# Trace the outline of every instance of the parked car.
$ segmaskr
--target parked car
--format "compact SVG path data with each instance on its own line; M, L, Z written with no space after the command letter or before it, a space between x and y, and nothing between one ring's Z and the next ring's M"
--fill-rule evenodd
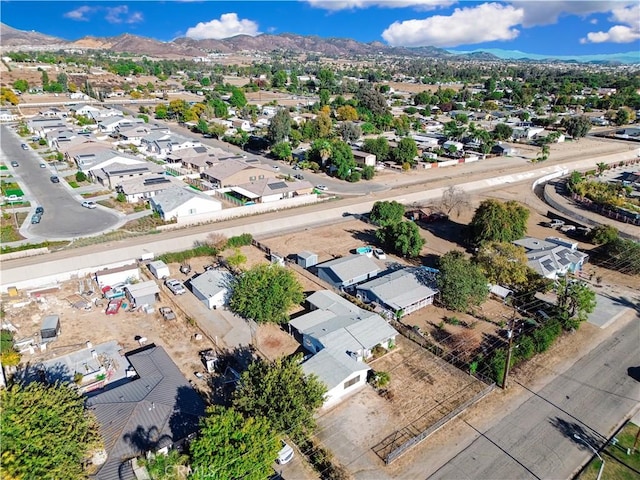
M165 282L165 284L170 291L175 295L181 295L187 292L182 282L178 281L179 280L169 278Z
M40 223L41 217L41 215L36 213L37 214L32 215L31 220L31 224L36 224Z
M40 164L40 168L45 168L47 167L46 163L42 162Z
M29 148L27 144L23 143L21 146L22 149L24 150L28 150L28 148Z
M277 171L281 169L280 168L278 165L272 165L272 168Z
M282 449L278 452L278 456L276 460L278 464L283 465L291 461L294 456L294 449L283 440L281 440L282 444Z
M298 180L303 180L304 178L304 176L300 174L296 174L295 173L294 178Z
M386 259L386 255L384 251L382 249L378 248L374 248L373 252L376 257L377 258L383 260L381 259Z
M84 201L83 203L82 201L82 206L89 209L93 209L97 208L97 204L95 202L91 201Z
M559 230L564 233L572 232L576 230L576 227L573 225L564 225L560 227Z
M11 166L15 168L15 167L19 167L19 163L16 161L12 161L11 164Z
M328 189L328 187L324 185L320 184L315 186L316 189L322 191L327 191Z
M558 219L554 219L549 222L544 223L543 225L550 228L557 228L562 226L566 223L563 221Z
M35 214L43 215L44 213L44 208L42 206L38 206L37 208L36 206Z
M50 177L50 181L53 183L60 183L60 180L58 176L54 175Z

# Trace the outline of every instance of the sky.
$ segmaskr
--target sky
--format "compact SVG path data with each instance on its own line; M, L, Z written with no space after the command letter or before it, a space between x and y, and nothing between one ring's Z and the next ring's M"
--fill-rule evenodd
M245 1L186 0L178 1L48 1L0 0L0 20L15 29L36 31L73 41L88 35L103 37L129 33L165 41L180 37L203 38L225 38L240 34L283 33L349 38L364 42L378 41L393 46L431 46L462 51L496 48L548 55L587 55L626 52L640 52L640 2L623 0L594 1L568 0L561 1L543 0L501 1L409 0L319 0Z

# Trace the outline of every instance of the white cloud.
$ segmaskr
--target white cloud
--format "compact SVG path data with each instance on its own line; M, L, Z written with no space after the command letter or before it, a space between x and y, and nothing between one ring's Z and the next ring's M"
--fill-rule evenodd
M461 45L503 40L511 40L519 36L519 31L514 27L522 23L524 13L522 9L496 3L486 3L474 7L458 8L449 16L434 16L421 20L409 20L401 22L395 22L382 33L382 37L391 45L398 46L422 46L453 47Z
M585 17L591 14L609 12L613 9L614 5L623 6L631 5L633 3L628 1L594 0L585 1L581 0L567 0L563 1L551 0L519 1L516 0L511 3L524 11L524 16L522 22L522 26L526 28L539 25L544 25L555 24L561 16L573 15Z
M608 19L610 22L619 24L613 26L607 31L589 32L586 37L580 39L580 43L630 43L640 40L640 5L635 5L628 7L613 8L611 17Z
M243 34L253 36L260 34L257 23L251 20L245 19L239 19L236 13L221 14L220 19L214 19L208 22L200 22L194 27L190 27L186 33L186 37L197 39L221 39Z
M133 12L129 13L128 6L124 5L113 7L106 7L105 9L106 11L105 20L110 23L116 24L125 23L129 24L142 22L143 18L142 13L138 12Z
M431 10L442 7L447 7L457 2L457 0L307 0L310 5L314 7L332 11L361 9L372 7L397 8L413 7L422 10Z
M87 6L81 6L74 10L65 13L63 17L78 21L89 21L88 15L94 12L95 10L94 8Z

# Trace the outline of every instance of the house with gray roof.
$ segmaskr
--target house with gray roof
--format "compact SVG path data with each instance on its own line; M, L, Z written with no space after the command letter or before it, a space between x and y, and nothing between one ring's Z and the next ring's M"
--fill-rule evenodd
M190 284L194 295L200 300L210 309L215 309L224 305L228 302L230 287L233 276L228 272L216 269L210 269L190 280Z
M97 419L107 458L105 462L97 467L97 471L90 477L98 480L132 480L136 478L130 461L150 451L157 451L179 445L189 436L197 432L200 419L205 415L205 404L162 347L152 344L128 353L126 357L131 366L132 379L89 397L86 403Z
M375 261L365 255L354 254L325 262L317 265L317 276L337 288L346 288L373 278L380 272L380 268Z
M306 299L310 312L288 322L300 335L303 346L314 355L301 365L306 374L315 374L327 387L328 391L325 397L325 407L334 404L346 395L365 385L367 373L370 368L364 361L370 358L375 347L380 346L387 349L394 345L397 332L378 314L362 309L328 289L314 293Z
M268 178L258 180L229 188L241 196L250 200L256 203L267 203L294 197L300 195L307 195L313 192L313 185L307 181L296 181L288 182L282 179Z
M150 199L163 192L170 189L181 188L185 186L183 181L175 177L158 172L157 174L135 176L131 178L127 178L119 181L115 186L116 192L123 194L128 204Z
M89 149L81 153L74 154L72 158L79 170L89 174L92 170L97 170L102 169L112 164L118 163L122 165L141 165L147 163L146 161L111 149L96 148L95 150Z
M91 175L97 182L104 186L112 189L123 182L138 177L142 177L164 175L164 170L160 165L145 161L141 163L131 164L126 164L118 162L112 163L100 169L95 169L91 171Z
M153 196L150 200L151 207L153 211L158 213L165 221L173 219L179 220L179 219L191 216L213 213L222 210L222 203L202 193L187 187L174 187L163 191Z
M432 304L435 297L438 292L433 271L419 267L403 268L377 277L356 287L356 296L367 302L375 302L398 318L409 314Z
M541 276L554 280L569 273L575 273L579 272L588 260L588 255L578 250L578 243L554 237L548 237L544 240L528 237L514 241L513 243L524 248L528 260L527 264Z

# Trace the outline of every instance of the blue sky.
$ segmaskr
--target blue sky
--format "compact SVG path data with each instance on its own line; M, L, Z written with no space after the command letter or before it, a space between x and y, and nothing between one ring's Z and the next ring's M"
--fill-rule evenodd
M365 42L377 41L396 46L435 46L448 49L467 50L497 48L549 55L585 55L624 52L640 52L640 2L624 0L592 1L570 0L560 1L540 0L489 2L442 0L323 0L256 1L112 1L46 1L2 0L0 18L3 23L21 30L31 30L72 40L88 35L109 36L130 33L166 41L177 37L208 38L223 38L239 34L256 35L260 33L294 33L327 37L346 37Z

